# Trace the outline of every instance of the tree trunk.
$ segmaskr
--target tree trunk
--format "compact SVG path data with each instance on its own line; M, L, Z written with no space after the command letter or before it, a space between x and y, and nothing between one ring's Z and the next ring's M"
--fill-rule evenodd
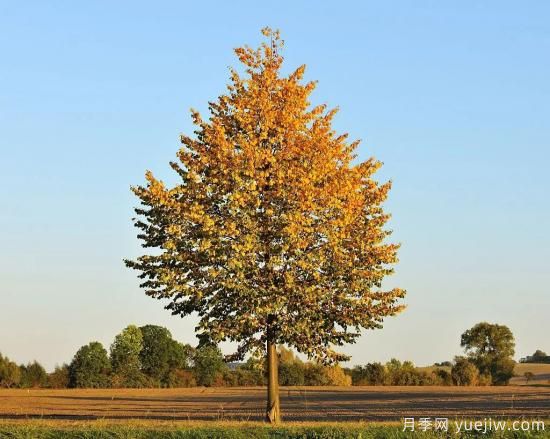
M274 339L270 325L268 325L267 334L267 356L268 378L267 398L266 421L270 423L277 423L281 421L279 393L278 376L278 356Z

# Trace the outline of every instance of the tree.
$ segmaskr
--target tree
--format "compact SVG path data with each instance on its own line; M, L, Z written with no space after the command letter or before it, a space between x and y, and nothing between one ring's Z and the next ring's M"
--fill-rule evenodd
M385 367L380 363L374 362L376 363L368 363L363 366L355 366L352 370L352 381L354 385L384 385L387 378L386 375L387 375Z
M185 388L194 387L197 385L195 377L192 371L188 370L180 369L172 369L168 375L167 386L173 388Z
M263 375L260 370L256 369L250 369L245 366L239 366L234 372L236 381L236 385L241 386L256 386L265 384L265 380Z
M192 347L183 345L172 338L172 335L168 329L160 326L152 325L146 325L139 328L142 334L142 347L139 357L141 363L142 371L147 375L156 381L158 385L168 386L170 380L169 376L171 372L177 369L185 369L189 368L190 355L192 351Z
M278 351L279 380L281 385L286 386L299 386L304 385L305 380L304 371L304 364L291 350L286 348L283 346L279 346Z
M266 364L265 358L261 359L259 358L249 357L246 362L237 368L238 371L242 369L242 373L239 373L239 383L243 383L242 385L248 385L244 383L249 383L251 385L266 385Z
M548 356L544 351L537 349L531 357L529 357L530 362L539 363L550 363L550 356Z
M279 363L279 380L281 385L286 386L300 386L304 385L305 381L305 365L297 362L291 363Z
M21 378L21 372L19 367L16 363L12 361L6 356L3 356L0 352L0 387L4 387L9 388L19 385Z
M141 366L140 363L140 355L143 345L143 336L140 329L134 325L129 325L119 334L115 338L110 348L110 354L111 364L114 372L118 372L126 369L134 369L139 370Z
M526 371L524 374L524 376L526 380L526 384L529 384L529 380L530 382L534 377L535 376L533 372L529 371Z
M515 363L513 359L515 344L513 335L511 331L507 326L496 324L492 324L485 322L481 322L463 333L461 337L461 346L464 347L471 361L475 364L482 375L490 375L492 378L492 383L496 385L507 384L512 377Z
M226 366L221 350L216 346L212 344L207 344L198 347L195 352L194 359L194 373L198 385L205 386L211 386L215 383L216 379L223 371Z
M338 365L334 365L332 366L324 366L324 372L328 379L328 385L337 386L352 386L352 380L351 376L346 375L343 369Z
M434 363L434 366L439 367L452 367L452 362L450 361L444 361L437 363L439 362Z
M65 388L69 387L70 381L69 367L66 363L60 366L56 366L53 372L48 375L48 383L49 387L54 388Z
M46 387L48 380L48 376L44 368L41 364L36 361L34 361L26 365L21 365L21 379L20 383L21 387L29 388L42 387Z
M444 369L437 369L432 373L435 377L434 382L434 384L443 385L452 385L453 383L452 376L450 372ZM449 363L451 366L451 371L452 369L452 363L448 361L444 362ZM445 367L449 367L446 364L445 365Z
M101 388L108 387L109 383L110 363L107 352L101 343L94 341L80 348L75 355L69 367L69 375L70 387L85 388Z
M147 382L147 378L141 371L140 353L143 347L143 336L141 331L136 325L129 325L119 334L115 338L110 348L110 357L113 374L112 379L112 383L113 387L144 387Z
M329 376L325 373L324 368L322 364L317 362L307 362L304 366L304 384L308 386L325 386L330 385L330 380Z
M452 379L455 385L462 386L473 386L478 384L479 376L479 371L475 365L468 359L464 357L456 357L454 365L452 366L451 373Z
M326 105L312 107L308 101L316 82L302 83L305 65L285 77L281 75L283 45L278 33L265 28L263 34L271 40L255 50L248 47L235 49L236 55L244 66L244 75L232 69L228 93L209 105L210 115L206 121L194 110L191 117L196 126L195 137L183 135L177 162L170 163L181 179L174 187L167 187L150 172L146 174L147 185L132 188L140 202L135 223L144 247L155 250L125 263L139 272L148 296L167 300L166 308L176 315L184 316L196 312L200 319L197 330L216 343L227 340L239 344L232 361L243 358L247 352L267 353L268 373L267 420L274 423L280 420L276 345L285 344L314 359L330 364L349 358L336 352L333 347L356 341L362 328L380 328L385 317L394 315L404 308L398 301L406 295L403 289L382 290L382 280L393 272L392 266L397 262L398 245L384 242L390 232L384 228L389 216L381 209L391 185L378 183L373 176L382 164L373 158L361 163L354 162L358 142L348 142L346 134L338 135L331 127L336 110L327 111Z

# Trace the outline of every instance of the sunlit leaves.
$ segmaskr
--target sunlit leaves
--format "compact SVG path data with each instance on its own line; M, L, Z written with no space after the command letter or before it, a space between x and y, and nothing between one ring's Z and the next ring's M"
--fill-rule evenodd
M330 347L354 341L361 328L379 328L384 318L403 309L398 300L404 296L404 290L381 291L383 277L392 274L392 267L397 261L397 245L385 242L389 233L384 227L389 217L381 207L388 194L390 183L380 184L372 177L381 164L373 159L360 163L354 162L358 142L348 143L346 134L336 134L331 125L337 110L328 110L324 105L312 107L308 99L315 86L314 82L302 83L306 66L301 66L288 76L281 76L282 42L278 34L266 28L263 33L271 40L256 49L245 47L234 50L244 67L244 74L231 70L228 92L209 104L210 114L207 121L193 110L192 117L196 127L195 136L181 136L182 146L172 167L182 179L178 185L168 189L150 173L146 174L147 185L132 188L141 202L136 223L144 245L158 250L126 263L139 271L148 296L169 300L167 306L174 314L198 313L200 320L197 330L215 341L232 340L240 343L238 355L257 349L264 349L268 316L274 316L273 324L278 343L285 343L306 354L329 362L343 358Z

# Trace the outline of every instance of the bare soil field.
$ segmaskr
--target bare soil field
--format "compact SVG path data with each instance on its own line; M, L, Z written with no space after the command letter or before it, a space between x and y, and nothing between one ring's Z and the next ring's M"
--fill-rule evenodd
M285 421L396 421L404 417L508 417L515 418L526 417L542 419L550 419L550 386L462 387L409 387L310 387L281 389L282 407ZM92 420L96 419L117 420L131 419L172 420L218 420L251 421L263 420L266 388L254 387L241 388L140 389L91 389L39 390L9 389L0 390L0 419L41 419Z

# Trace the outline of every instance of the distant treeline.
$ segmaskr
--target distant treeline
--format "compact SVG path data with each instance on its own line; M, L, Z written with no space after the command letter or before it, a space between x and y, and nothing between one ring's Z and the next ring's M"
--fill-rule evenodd
M18 365L0 354L0 387L43 388L139 388L217 386L247 386L266 385L263 359L250 359L245 363L226 363L219 347L208 343L193 347L174 340L169 330L161 326L149 325L138 327L131 324L116 336L108 352L100 342L93 341L78 350L70 363L57 366L54 371L48 374L42 365L36 361L25 365ZM339 366L324 366L311 362L303 362L290 351L280 348L280 385L327 385L348 386L352 384L352 378Z
M57 366L54 371L48 374L40 363L35 361L26 365L18 365L0 354L0 387L41 388L124 388L222 386L261 386L266 384L264 360L251 358L246 363L226 363L220 349L212 343L203 343L195 347L174 340L169 330L161 326L147 325L140 327L131 324L116 336L108 352L101 343L95 341L81 347L76 353L70 363ZM500 336L489 357L471 349L468 357L455 357L453 362L446 361L427 368L417 368L412 362L393 359L385 364L374 363L348 368L337 366L325 366L311 361L303 361L291 351L283 347L279 347L279 381L282 386L318 386L383 385L505 385L513 375L514 363L511 358L509 346L512 340L505 327L481 323L463 334L463 345L468 347L468 336L475 341L488 330L495 334L495 327L508 336L508 342L503 344ZM538 350L540 358L544 353Z
M550 362L550 356L541 350L536 350L534 354L520 359L520 363L544 363L549 364Z

